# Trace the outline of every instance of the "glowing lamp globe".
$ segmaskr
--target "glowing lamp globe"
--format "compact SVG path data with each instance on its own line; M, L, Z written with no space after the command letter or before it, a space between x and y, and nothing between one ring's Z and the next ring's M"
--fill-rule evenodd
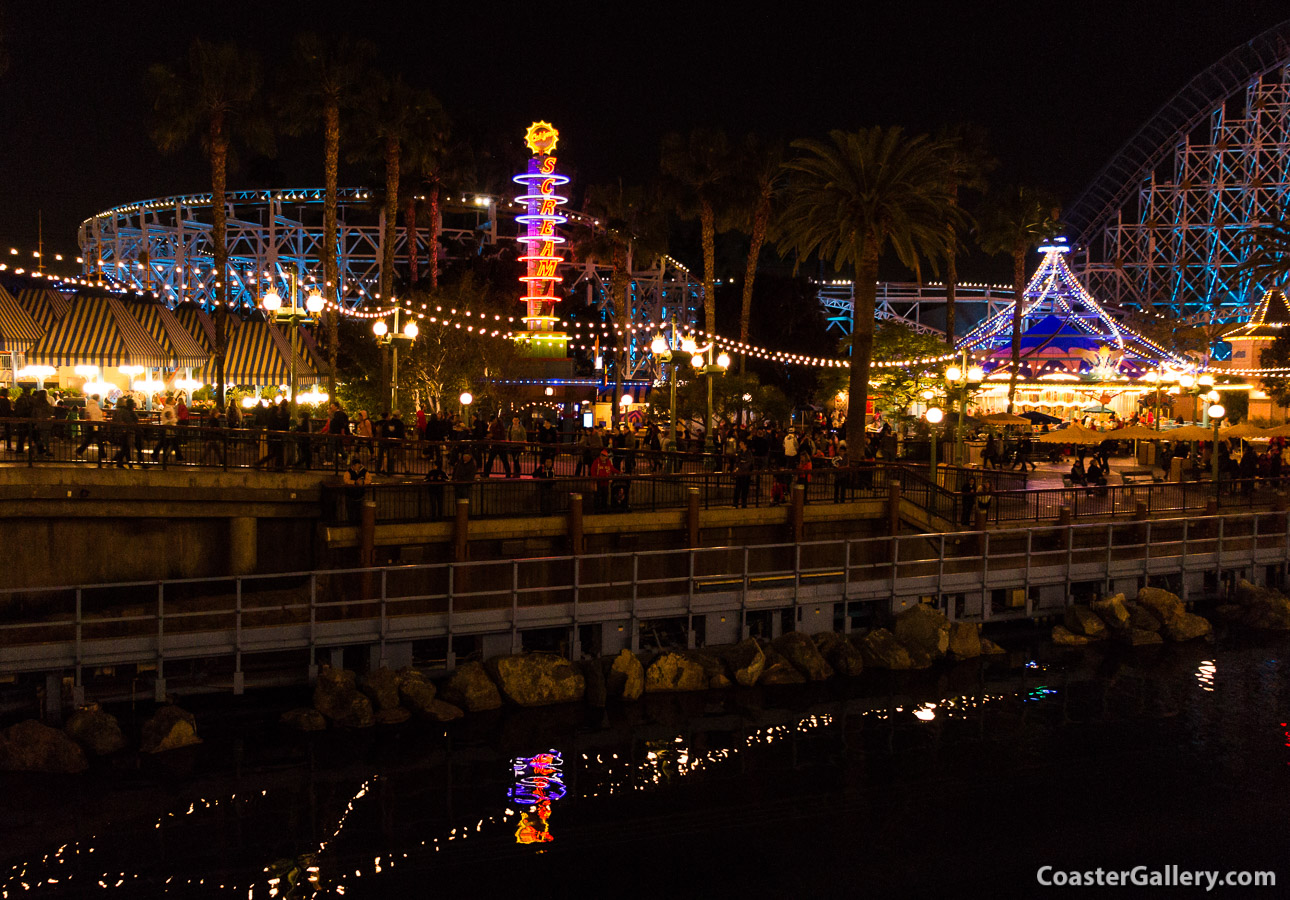
M1212 386L1215 382L1214 375L1207 373L1200 375L1197 381L1199 385L1207 387Z
M926 390L921 393L922 400L929 401L933 399L934 395L933 391L929 390Z
M1213 404L1208 409L1208 413L1211 419L1217 420L1223 418L1226 412L1225 408L1220 404Z
M963 374L962 370L956 366L951 366L946 371L945 376L948 381L953 382L961 381Z
M316 314L322 311L325 305L324 297L319 289L315 288L308 292L305 305L308 312L312 314Z
M469 392L463 392L459 398L461 405L468 406L473 402L473 395Z
M661 335L657 335L653 339L650 346L652 352L657 355L667 351L667 344L665 340Z
M944 414L942 410L936 407L933 407L926 410L925 417L928 422L933 425L938 424L943 420Z
M1211 390L1205 395L1205 399L1211 403L1217 403L1220 399L1220 394L1215 390Z
M731 359L727 353L721 352L717 358L717 365L723 369L728 369L730 365Z
M419 329L415 322L409 321L404 328L404 335L409 339L415 339L419 333Z
M1148 371L1143 376L1143 380L1149 383L1154 384L1160 380L1160 375L1155 371Z
M692 337L685 337L682 342L682 350L687 353L692 354L696 353L698 345Z
M1193 387L1196 382L1195 376L1188 374L1183 374L1179 379L1180 386L1185 389L1189 389Z
M379 319L374 322L372 329L377 338L386 336L388 332L388 327L384 320Z
M691 359L691 364L696 368L702 368L705 363L704 357L699 354L694 354Z
M634 402L633 397L629 394L625 394L620 397L619 402L620 407L628 407Z
M981 382L984 378L984 371L982 367L978 365L969 368L968 373L968 381L973 382Z
M274 312L278 311L282 306L282 300L281 296L276 289L271 287L264 295L262 299L262 305L267 311Z
M554 388L549 386L544 390L545 395L549 397L554 395Z

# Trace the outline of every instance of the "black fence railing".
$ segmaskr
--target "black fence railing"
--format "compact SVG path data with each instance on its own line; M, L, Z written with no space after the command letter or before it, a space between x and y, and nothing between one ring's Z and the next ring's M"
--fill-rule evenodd
M323 514L331 524L357 523L362 503L370 501L376 504L376 521L385 523L441 520L453 516L457 499L468 499L471 518L492 518L563 514L568 511L570 494L581 494L585 513L646 512L687 507L691 490L697 490L701 508L740 507L755 508L791 503L793 485L803 484L805 503L814 504L885 498L892 482L905 474L899 466L871 465L851 468L825 467L804 473L798 470L755 470L746 474L727 472L700 472L602 478L590 477L564 477L552 479L482 479L466 482L383 482L362 486L326 485L323 489Z
M1216 501L1220 510L1266 507L1274 503L1278 493L1290 491L1290 477L1274 479L1221 480L1217 485L1211 481L1169 482L997 492L989 516L989 523L1058 520L1062 508L1068 508L1073 517L1112 517L1133 515L1143 503L1148 514L1173 513L1206 509L1210 501Z

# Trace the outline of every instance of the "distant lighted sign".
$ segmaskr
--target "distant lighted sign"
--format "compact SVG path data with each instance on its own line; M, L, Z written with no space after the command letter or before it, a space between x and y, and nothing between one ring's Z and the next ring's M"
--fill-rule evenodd
M508 790L508 797L517 804L528 807L528 811L522 811L516 833L517 843L526 844L551 842L555 839L550 830L551 804L566 795L567 788L562 779L561 769L563 761L560 753L553 750L530 757L515 758L512 764L516 783Z
M554 189L569 182L568 178L555 171L557 159L551 154L558 140L558 131L547 122L535 122L526 130L525 143L533 154L525 171L512 179L526 190L516 200L525 206L525 214L515 217L522 230L517 239L524 245L524 253L519 259L526 264L525 274L519 278L524 285L523 301L527 306L527 314L524 319L530 331L542 331L558 318L554 315L554 304L560 299L555 295L556 286L562 279L557 274L557 266L564 260L556 248L566 240L555 232L555 227L566 222L568 218L557 211L569 198L557 194Z

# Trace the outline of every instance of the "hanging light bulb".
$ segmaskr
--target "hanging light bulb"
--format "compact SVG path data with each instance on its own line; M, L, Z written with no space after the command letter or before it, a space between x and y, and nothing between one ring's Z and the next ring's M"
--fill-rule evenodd
M262 301L262 305L267 311L274 312L278 311L282 305L282 299L275 287L270 287L263 296Z
M372 329L375 335L379 338L384 337L388 332L388 327L383 319L377 319L373 324Z
M404 335L411 340L416 338L419 333L419 329L414 321L409 321L404 328Z
M306 310L312 314L316 314L322 311L325 305L325 300L320 290L316 287L308 292L306 299Z

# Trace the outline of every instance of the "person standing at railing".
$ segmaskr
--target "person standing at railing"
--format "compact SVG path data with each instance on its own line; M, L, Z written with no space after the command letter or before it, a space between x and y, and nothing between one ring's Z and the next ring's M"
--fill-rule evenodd
M293 430L295 436L293 442L295 450L292 466L296 468L308 469L312 467L311 421L307 410L299 410L297 423Z
M138 421L138 416L135 410L135 402L133 398L127 397L115 412L113 419L113 426L116 439L119 445L118 450L114 457L113 462L117 468L132 468L130 457L131 450L134 444Z
M158 440L153 452L154 461L164 464L167 462L167 455L173 450L176 456L176 460L182 459L177 450L175 432L178 420L173 406L163 405L160 409L160 427Z
M554 425L544 417L539 424L537 439L540 446L540 451L538 471L549 461L554 462L559 435Z
M803 501L806 502L809 497L809 489L813 465L811 456L806 452L799 452L797 460L795 479L795 483L803 486Z
M14 415L13 405L10 399L8 388L0 388L0 423L3 427L5 446L6 451L12 451L12 419Z
M994 498L993 488L988 480L983 482L982 486L976 494L976 513L977 521L982 527L988 524Z
M52 456L48 443L50 421L53 417L53 408L49 405L47 392L43 389L35 392L32 401L32 441L36 453L43 456Z
M779 468L787 468L798 457L798 441L793 429L790 427L784 435L782 441L781 447L782 457L779 463Z
M848 495L850 487L850 470L851 462L846 441L843 440L832 445L833 454L830 459L833 481L833 502L839 503L849 499Z
M443 510L443 499L444 485L447 481L448 477L441 464L437 459L432 459L425 480L427 484L427 494L430 510L430 518L435 519L442 518Z
M510 449L511 465L509 477L518 478L522 476L521 458L524 447L528 440L527 431L522 424L519 417L512 417L512 421L507 435L507 439L511 445Z
M97 445L99 459L102 461L104 457L103 439L101 429L104 418L104 414L99 401L99 395L95 394L88 397L85 404L84 413L83 437L75 452L77 457L82 457L92 442Z
M961 526L970 529L976 504L977 490L977 484L974 477L969 476L963 488L961 500Z
M369 474L359 455L356 453L351 455L347 469L343 477L348 521L355 524L359 524L361 507L366 493L367 486L370 482Z
M620 471L614 464L608 447L602 447L599 454L592 462L589 468L589 475L596 480L595 495L595 510L602 512L608 509L611 480Z
M455 495L458 500L464 499L469 500L472 486L478 475L478 467L469 449L463 449L452 471L452 480L454 484Z
M350 425L348 416L340 405L333 400L329 404L329 417L325 427L328 435L329 455L329 460L340 460L344 451L344 445L349 435Z
M505 477L509 478L511 474L511 466L510 459L505 448L501 445L507 440L507 430L500 413L488 424L487 438L488 444L486 460L482 476L486 478L491 477L494 461L500 457Z
M533 474L533 478L539 481L538 494L539 508L542 515L550 515L554 507L554 481L555 475L553 467L554 458L543 458L539 467Z
M740 440L737 444L732 466L732 470L734 474L734 508L747 508L750 493L753 465L753 456L745 441Z

